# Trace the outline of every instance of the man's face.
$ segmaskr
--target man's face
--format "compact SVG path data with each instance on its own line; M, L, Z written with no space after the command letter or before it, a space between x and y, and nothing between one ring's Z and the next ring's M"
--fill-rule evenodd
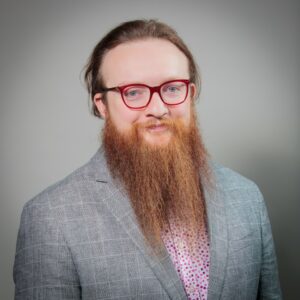
M148 39L130 42L122 44L114 48L107 53L104 58L101 70L107 88L137 83L141 83L150 86L157 86L169 80L182 79L189 79L188 61L185 55L174 45L168 41L160 39ZM105 105L101 99L101 94L95 94L94 101L100 113L106 119L108 116L112 122L120 133L126 133L130 131L134 125L139 125L139 133L145 142L154 145L164 145L169 143L172 133L168 127L160 124L161 120L181 119L186 126L190 125L191 113L191 102L196 92L195 84L190 84L188 95L186 101L178 105L172 106L164 104L157 93L153 94L150 103L145 109L133 110L127 107L123 102L120 93L116 92L107 92L107 102Z

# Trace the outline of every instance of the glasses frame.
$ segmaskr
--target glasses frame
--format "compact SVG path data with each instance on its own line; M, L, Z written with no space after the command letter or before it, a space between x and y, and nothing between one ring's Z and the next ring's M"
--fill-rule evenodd
M127 107L133 110L138 110L146 108L150 103L152 99L153 94L156 92L159 94L160 98L165 105L171 106L175 106L183 103L186 100L189 90L190 79L177 79L175 80L170 80L165 82L160 85L156 86L152 86L152 87L145 84L139 84L141 83L133 84L128 84L126 85L100 89L98 92L103 93L105 93L111 91L115 91L120 93L121 95L122 100L126 107ZM123 91L127 88L132 86L146 87L150 90L150 94L148 102L143 106L139 107L132 107L127 104L123 96ZM161 87L166 84L170 83L172 82L181 82L186 84L186 94L184 98L181 102L174 104L170 104L165 102L162 97L161 92Z

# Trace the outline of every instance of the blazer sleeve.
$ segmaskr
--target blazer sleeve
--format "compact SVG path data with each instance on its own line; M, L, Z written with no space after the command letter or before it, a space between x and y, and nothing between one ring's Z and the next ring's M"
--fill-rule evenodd
M47 201L41 203L38 201L34 202L30 202L23 207L17 242L13 274L15 285L15 300L24 300L28 299L40 300L38 299L51 300L80 299L80 288L78 276L72 258L71 254L62 234L59 220L54 215Z
M265 203L262 194L258 191L261 207L260 206L261 222L262 250L262 262L261 269L259 286L258 295L258 299L270 300L273 299L282 299L281 291L280 287L277 262L275 250L271 227Z

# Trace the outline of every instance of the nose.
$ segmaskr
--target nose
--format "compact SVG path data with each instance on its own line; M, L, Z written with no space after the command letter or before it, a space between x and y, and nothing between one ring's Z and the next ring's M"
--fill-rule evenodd
M158 92L154 92L152 95L150 102L146 109L146 116L149 117L161 118L167 114L168 114L168 108L166 104L162 101Z

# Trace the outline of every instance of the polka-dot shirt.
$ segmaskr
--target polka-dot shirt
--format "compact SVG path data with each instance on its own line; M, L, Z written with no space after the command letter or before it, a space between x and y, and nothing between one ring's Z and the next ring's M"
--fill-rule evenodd
M199 236L192 248L194 251L188 251L187 242L186 238L188 231L181 228L174 223L172 223L170 230L164 231L163 239L174 265L184 285L187 296L189 300L206 300L207 296L209 273L209 242L207 230L199 234Z

